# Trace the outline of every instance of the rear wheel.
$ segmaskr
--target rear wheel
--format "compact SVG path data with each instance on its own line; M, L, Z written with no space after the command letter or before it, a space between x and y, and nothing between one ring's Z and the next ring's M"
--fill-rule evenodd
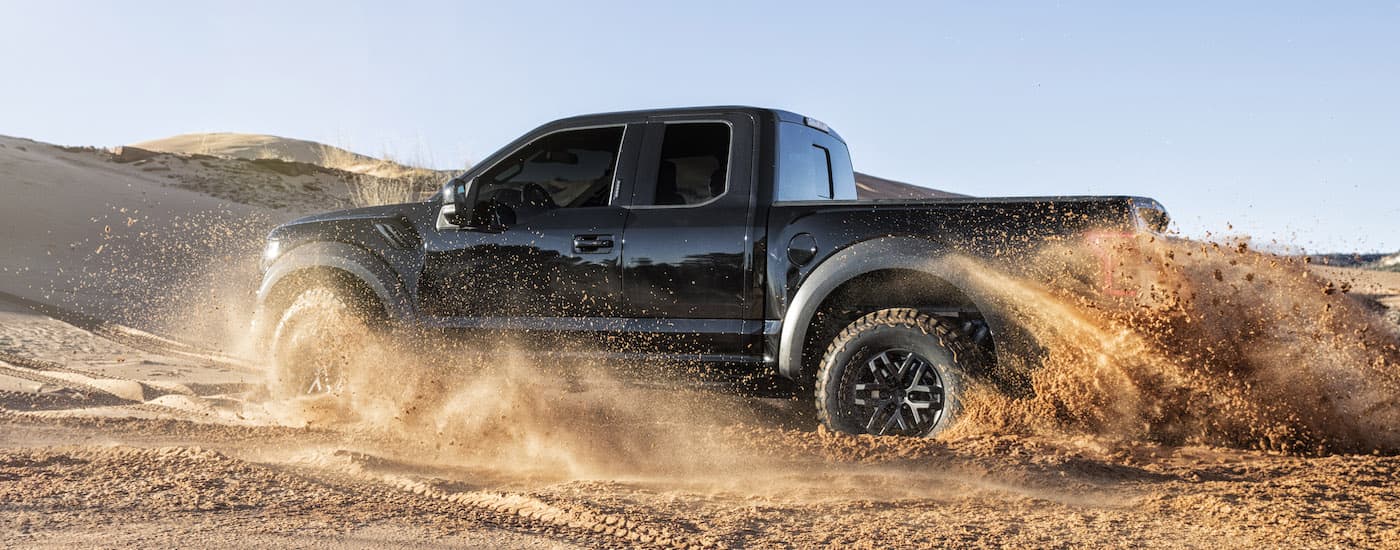
M329 288L315 287L303 291L294 298L277 323L271 348L273 367L268 387L274 395L282 398L326 394L337 394L345 392L351 367L371 345L374 334L365 316Z
M898 435L920 437L933 436L947 429L954 423L959 412L966 371L973 361L973 344L950 322L905 307L882 310L863 316L840 332L828 347L817 375L815 394L819 419L828 429L853 434Z

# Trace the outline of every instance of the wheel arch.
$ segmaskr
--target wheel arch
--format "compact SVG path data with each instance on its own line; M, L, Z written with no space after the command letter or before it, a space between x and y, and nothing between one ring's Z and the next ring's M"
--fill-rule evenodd
M945 308L979 316L986 322L994 347L996 363L1003 364L1007 357L1026 353L1019 331L1009 323L989 297L981 295L969 281L967 271L942 260L953 253L947 246L929 239L901 236L877 238L852 245L834 254L817 266L797 290L783 316L777 358L779 374L793 380L804 380L815 372L814 354L822 353L827 332L840 330L841 317L824 318L844 302L853 300L860 305L871 309L894 307Z
M300 291L312 285L330 286L340 295L350 300L351 305L375 321L405 320L412 316L412 304L401 280L388 264L361 247L337 242L317 242L299 246L283 254L267 271L257 293L257 310L254 321L254 332L260 339L267 336L280 315Z

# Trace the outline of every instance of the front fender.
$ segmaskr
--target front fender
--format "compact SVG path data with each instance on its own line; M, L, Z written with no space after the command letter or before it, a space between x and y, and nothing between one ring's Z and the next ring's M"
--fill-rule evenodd
M413 317L413 303L399 275L383 260L362 247L339 242L314 242L295 247L281 256L269 267L257 292L258 312L255 317L255 331L260 333L276 320L269 317L279 312L272 311L279 285L290 277L322 270L334 270L346 273L363 283L373 291L388 318L392 320L407 320Z

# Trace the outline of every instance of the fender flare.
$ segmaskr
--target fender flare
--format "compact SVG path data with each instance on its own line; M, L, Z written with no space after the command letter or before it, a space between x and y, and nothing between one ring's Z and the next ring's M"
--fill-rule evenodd
M998 311L989 307L993 301L979 295L968 282L966 270L949 267L938 261L953 252L947 246L932 240L903 236L877 238L860 242L840 250L821 262L802 283L787 308L782 319L778 353L778 373L784 377L799 381L804 374L802 364L811 323L818 309L837 288L856 277L880 270L901 269L916 271L940 278L964 293L980 311L991 329L995 341L1006 325ZM998 340L998 357L1002 354L1001 344Z
M258 312L255 317L255 322L264 328L270 320L264 318L273 312L266 311L268 301L279 284L289 276L315 269L333 269L348 273L369 287L375 294L386 315L391 319L403 320L412 318L413 310L412 301L398 274L383 260L361 247L339 242L322 241L304 244L291 249L278 258L267 271L257 292Z

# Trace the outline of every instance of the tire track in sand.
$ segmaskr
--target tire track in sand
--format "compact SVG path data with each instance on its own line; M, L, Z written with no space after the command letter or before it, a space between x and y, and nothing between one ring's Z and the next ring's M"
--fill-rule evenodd
M481 511L517 517L559 527L564 527L624 544L683 549L726 548L719 540L701 535L676 533L662 528L644 525L634 519L620 515L600 514L585 510L567 510L525 495L484 491L451 492L436 487L429 483L394 474L373 471L373 457L345 451L338 451L331 455L320 453L293 461L297 465L331 470L367 482L384 485L427 498L440 500Z
M107 403L97 404L90 408L96 407L142 411L186 419L196 417L196 413L182 409L128 398L92 384L66 378L61 378L43 374L43 370L20 366L15 363L49 367L57 365L56 363L19 356L0 350L0 375L10 376L40 384L70 389L91 396L99 396ZM91 378L136 383L145 391L149 387L137 381L111 376L98 376L94 373L59 366L61 369L50 369ZM8 411L17 415L48 415L59 411Z
M104 320L85 314L0 291L0 301L10 302L115 343L153 354L174 356L192 360L205 361L222 367L246 370L254 368L248 360L221 353L201 349L195 346L160 336L135 328Z

